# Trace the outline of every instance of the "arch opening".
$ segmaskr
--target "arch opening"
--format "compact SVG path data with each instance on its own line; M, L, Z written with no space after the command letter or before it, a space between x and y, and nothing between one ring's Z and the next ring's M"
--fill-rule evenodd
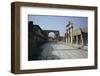
M55 33L53 32L49 32L48 37L49 42L50 41L54 41L55 35Z

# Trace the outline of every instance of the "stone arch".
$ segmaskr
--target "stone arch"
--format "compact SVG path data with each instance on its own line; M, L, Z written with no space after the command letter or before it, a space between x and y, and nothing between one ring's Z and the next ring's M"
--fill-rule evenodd
M58 30L43 30L47 33L47 37L49 37L49 34L52 33L54 34L54 40L59 40L59 35L60 37L59 32Z
M48 37L50 37L54 38L55 37L55 33L53 32L49 32L48 35Z
M54 41L55 37L55 33L53 32L49 32L48 35L48 40L50 41Z

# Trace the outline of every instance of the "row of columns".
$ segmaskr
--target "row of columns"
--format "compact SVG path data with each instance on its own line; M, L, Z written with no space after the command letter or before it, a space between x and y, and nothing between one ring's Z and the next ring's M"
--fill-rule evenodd
M83 36L84 35L80 34L80 38L78 37L79 35L74 36L76 37L75 42L76 44L80 44L79 43L82 45L84 45ZM79 41L81 40L81 43Z
M76 44L80 44L79 43L82 45L84 45L84 40L83 35L81 30L80 28L81 34L77 35L76 36L76 40L75 38L74 40L73 31L73 22L72 24L69 20L69 22L66 26L66 37L65 35L66 39L66 44L71 43L71 44L75 42L72 42L75 40Z
M71 43L72 45L73 41L73 24L69 21L68 25L66 25L66 44L69 43Z

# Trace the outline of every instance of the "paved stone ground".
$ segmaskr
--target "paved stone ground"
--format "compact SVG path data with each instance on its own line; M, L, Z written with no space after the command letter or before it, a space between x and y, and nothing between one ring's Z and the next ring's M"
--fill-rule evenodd
M38 58L42 60L46 60L59 59L73 59L86 58L88 57L88 51L87 51L80 49L75 48L67 45L63 42L49 42L45 44L40 47L43 48L43 51L40 57Z

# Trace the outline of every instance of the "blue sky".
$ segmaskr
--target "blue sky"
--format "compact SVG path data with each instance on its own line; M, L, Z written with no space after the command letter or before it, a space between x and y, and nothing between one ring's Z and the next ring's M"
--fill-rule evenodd
M48 15L50 16L40 15L29 15L28 17L28 21L33 21L33 23L38 25L44 30L59 30L60 32L60 36L64 36L64 35L66 31L66 25L67 25L70 20L73 24L74 29L78 28L79 27L83 28L88 26L88 18L86 17L82 17L68 16L52 16Z

